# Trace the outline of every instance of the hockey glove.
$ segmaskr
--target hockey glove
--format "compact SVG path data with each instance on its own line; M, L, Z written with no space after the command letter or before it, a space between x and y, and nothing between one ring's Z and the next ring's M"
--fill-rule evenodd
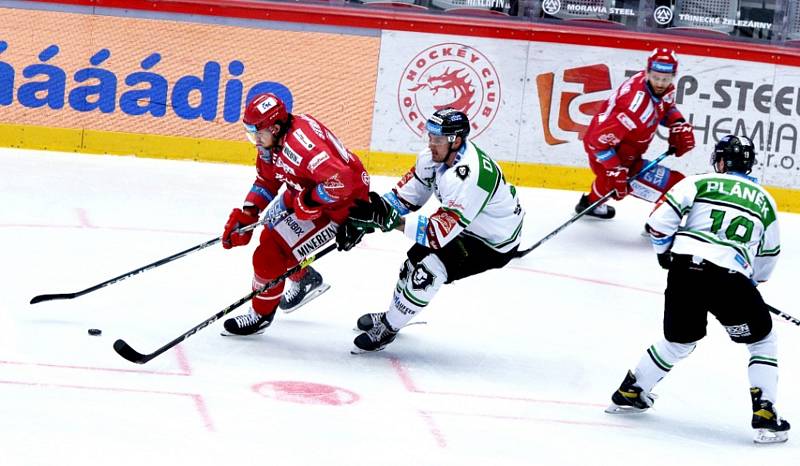
M365 234L374 232L373 228L366 229L354 225L348 220L337 229L336 238L337 249L340 251L348 251L357 245L363 238Z
M664 269L669 270L672 262L672 255L670 251L668 251L657 255L658 262L660 266Z
M628 175L628 168L621 166L619 166L606 171L606 176L610 186L615 192L614 199L620 200L629 194Z
M684 121L685 122L676 123L671 126L670 129L668 141L669 146L675 149L675 156L680 157L687 152L691 150L695 147L695 141L692 124Z
M300 220L308 221L317 219L322 215L322 205L313 199L313 189L308 189L304 188L294 194L290 201L296 217ZM290 191L286 191L286 197L291 196Z
M225 249L230 249L233 247L247 245L253 234L253 230L243 233L237 233L236 230L242 227L256 223L258 220L258 214L254 212L254 208L247 209L243 210L235 207L232 211L227 222L226 222L222 236L222 244Z
M379 228L382 232L387 232L393 229L399 224L401 217L397 210L387 201L382 196L375 192L369 192L369 202L358 199L355 200L355 206L350 208L349 219L354 225L366 230L373 228Z

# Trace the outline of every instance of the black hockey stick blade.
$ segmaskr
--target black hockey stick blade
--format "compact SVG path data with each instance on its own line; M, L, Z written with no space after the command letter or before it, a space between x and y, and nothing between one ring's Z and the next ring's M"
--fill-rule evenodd
M38 295L34 297L30 300L30 304L35 304L41 302L53 300L72 299L80 295L77 293L60 293L56 294L46 294Z
M114 350L122 357L127 360L134 363L139 364L144 364L155 356L149 357L140 353L135 350L122 339L117 339L113 345Z

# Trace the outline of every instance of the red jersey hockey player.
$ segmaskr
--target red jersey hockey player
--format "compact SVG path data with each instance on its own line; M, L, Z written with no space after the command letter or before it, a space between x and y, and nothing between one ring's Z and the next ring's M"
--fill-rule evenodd
M346 149L331 131L310 115L291 115L277 95L266 93L255 97L246 107L243 120L248 139L258 147L258 157L256 163L257 177L245 200L243 207L233 209L223 231L223 247L228 248L249 244L253 231L242 234L234 233L237 228L257 222L261 213L265 215L267 225L262 232L252 260L254 271L253 286L254 290L277 277L334 238L339 224L344 222L355 199L368 199L369 177L358 157ZM284 286L280 284L253 298L250 312L225 321L223 335L249 335L263 332L274 318ZM318 272L308 267L291 277L293 288L288 290L280 305L288 312L328 289ZM285 190L279 193L280 186L285 186Z
M678 61L674 50L659 47L651 53L647 62L647 69L634 75L624 82L609 98L593 118L583 140L591 168L596 177L588 194L584 194L574 209L579 213L616 188L615 199L620 200L630 193L637 197L654 202L679 181L684 178L683 174L663 166L657 166L645 173L639 179L628 184L628 177L637 173L646 162L641 157L647 150L660 124L669 128L669 146L673 148L678 158L695 147L693 126L685 120L675 104L675 89L673 81L678 68ZM587 214L599 218L609 219L614 217L616 209L604 203Z

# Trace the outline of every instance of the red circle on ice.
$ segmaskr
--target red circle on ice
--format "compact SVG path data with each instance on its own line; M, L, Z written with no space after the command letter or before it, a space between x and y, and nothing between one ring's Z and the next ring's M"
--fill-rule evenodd
M335 406L342 405L351 404L361 399L356 393L339 387L308 382L296 381L272 381L268 382L264 382L253 385L252 390L264 396L282 401L304 404L311 404Z

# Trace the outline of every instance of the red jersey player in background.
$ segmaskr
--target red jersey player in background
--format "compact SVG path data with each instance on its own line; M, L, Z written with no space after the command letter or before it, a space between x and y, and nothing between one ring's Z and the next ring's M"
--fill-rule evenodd
M277 277L335 237L338 228L346 219L355 199L368 200L369 177L358 157L346 149L331 131L310 115L295 115L288 113L285 104L275 94L265 93L255 97L246 107L243 122L248 139L257 147L258 155L256 163L257 177L245 199L243 207L233 209L224 229L222 244L226 249L248 244L253 231L241 234L233 230L259 221L259 215L264 214L267 221L252 259L254 271L253 291ZM320 274L309 266L291 277L292 285L282 300L283 282L254 297L247 313L225 321L223 335L249 335L261 333L273 322L279 304L287 313L328 289ZM283 185L286 190L278 192Z
M615 199L622 200L628 193L654 203L676 183L684 178L683 174L663 166L656 166L644 174L638 180L627 183L628 177L637 174L646 162L641 157L647 150L655 134L659 124L669 128L669 146L674 149L676 157L680 157L695 147L693 126L685 120L675 104L675 88L673 83L678 67L677 57L673 49L657 48L648 56L647 69L630 77L611 95L591 121L583 140L591 168L596 177L588 194L584 194L575 208L575 212L581 212L606 194L616 189ZM613 218L616 210L604 203L586 214L605 219Z

